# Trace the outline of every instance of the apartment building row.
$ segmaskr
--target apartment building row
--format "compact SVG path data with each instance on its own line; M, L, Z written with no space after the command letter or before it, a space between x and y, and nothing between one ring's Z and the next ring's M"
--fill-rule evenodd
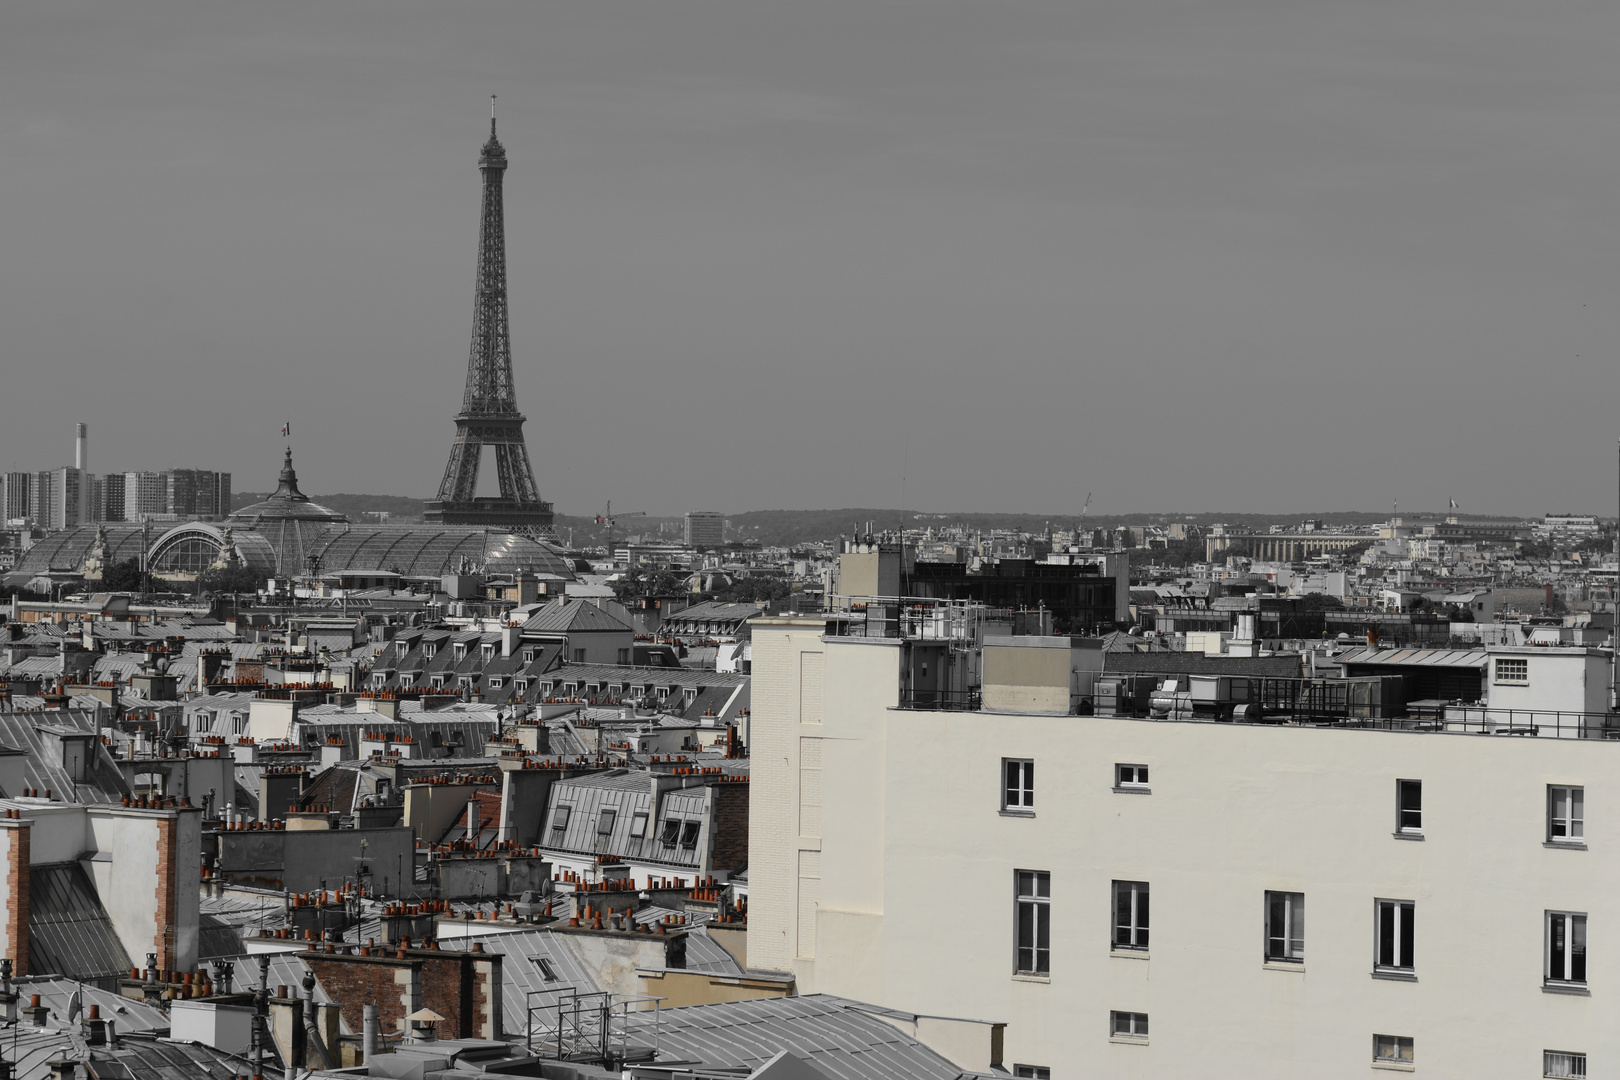
M121 472L95 475L69 465L39 472L0 472L0 504L6 521L29 520L49 532L95 522L130 522L218 517L230 513L232 501L231 473L196 469Z
M800 993L856 994L887 1007L1006 1023L1004 1060L1015 1076L1301 1076L1383 1069L1439 1076L1582 1076L1620 1061L1620 1036L1599 1003L1620 991L1620 869L1602 853L1620 843L1620 820L1607 810L1620 793L1620 742L1606 737L1609 725L1445 725L1423 720L1231 723L1174 712L1162 719L1070 715L1026 697L1025 711L980 706L1016 698L988 685L964 696L917 694L918 684L950 671L1026 670L1067 650L1025 649L1024 666L982 662L984 643L969 636L909 636L849 637L846 626L800 616L754 623L749 964L794 975ZM1548 670L1577 683L1598 677L1586 649ZM1521 651L1490 661L1491 673L1522 684Z

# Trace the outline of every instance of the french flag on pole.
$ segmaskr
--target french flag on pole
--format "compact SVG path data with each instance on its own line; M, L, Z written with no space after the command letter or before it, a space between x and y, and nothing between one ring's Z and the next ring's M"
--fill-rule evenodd
M284 422L281 431L281 435L286 438L290 433L290 422Z

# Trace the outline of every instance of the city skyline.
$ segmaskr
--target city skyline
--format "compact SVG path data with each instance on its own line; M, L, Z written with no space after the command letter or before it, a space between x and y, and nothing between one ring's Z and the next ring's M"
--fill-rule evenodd
M491 5L464 12L358 6L289 20L175 4L133 12L23 5L0 49L0 226L6 247L0 461L31 470L68 463L73 421L97 431L97 462L141 469L203 455L253 489L270 487L287 417L314 490L431 495L462 375L486 95L502 95L515 365L540 490L565 513L587 514L607 499L664 513L690 506L896 505L995 512L1061 507L1095 491L1094 514L1170 506L1425 505L1529 516L1553 507L1613 513L1612 365L1600 344L1619 327L1603 286L1620 236L1601 210L1616 161L1605 134L1619 89L1601 46L1620 15L1592 4L1547 22L1525 4L1437 5L1417 14L1228 4L1173 14L1141 4L787 8L702 3L605 11ZM726 469L682 469L676 506L646 460L726 460ZM1529 448L1553 425L1576 436L1556 471Z

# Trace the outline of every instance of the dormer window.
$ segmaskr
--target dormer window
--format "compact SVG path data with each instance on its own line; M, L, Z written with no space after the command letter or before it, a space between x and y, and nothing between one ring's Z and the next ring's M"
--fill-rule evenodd
M522 663L526 664L530 664L534 662L536 654L536 650L532 648L527 648L522 651L521 656Z
M492 643L482 643L481 648L482 658L486 663L492 660L495 655L495 645Z
M465 658L467 651L467 644L464 642L457 642L452 645L454 658L458 660Z
M396 643L396 657L402 658L409 652L409 641L402 640Z
M437 647L436 643L423 643L422 648L424 658L431 659L436 655Z

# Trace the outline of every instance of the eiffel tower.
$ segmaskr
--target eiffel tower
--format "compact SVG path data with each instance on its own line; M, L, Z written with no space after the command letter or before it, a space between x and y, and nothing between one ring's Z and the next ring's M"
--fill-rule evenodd
M432 523L493 526L531 535L550 535L553 520L552 505L540 498L522 432L524 417L517 409L513 387L504 247L503 177L507 164L504 148L496 137L493 97L489 138L483 146L479 161L483 187L474 324L462 407L455 419L457 429L437 497L424 505L425 518ZM484 446L494 447L500 496L477 498L478 474Z

